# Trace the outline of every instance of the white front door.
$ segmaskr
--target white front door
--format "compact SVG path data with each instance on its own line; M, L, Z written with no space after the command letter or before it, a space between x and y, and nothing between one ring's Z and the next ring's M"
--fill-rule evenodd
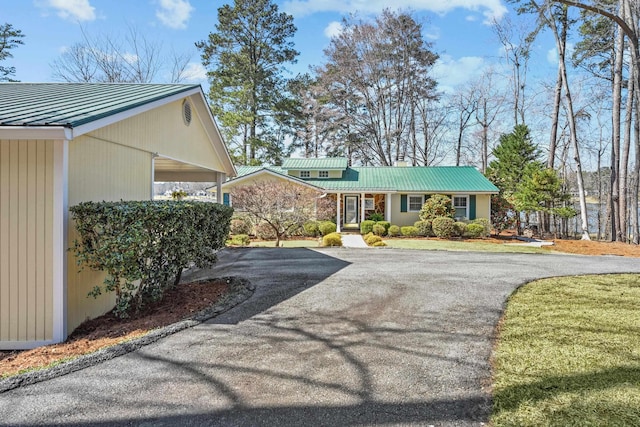
M359 196L345 196L344 203L345 201L345 211L344 224L359 224L358 217L358 206Z

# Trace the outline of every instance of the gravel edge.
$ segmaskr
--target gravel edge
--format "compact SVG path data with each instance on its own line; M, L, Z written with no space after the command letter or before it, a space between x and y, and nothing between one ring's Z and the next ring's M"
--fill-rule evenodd
M186 319L159 329L155 329L141 337L105 348L89 354L78 357L51 367L16 375L0 380L0 393L24 386L48 380L90 367L122 355L135 351L142 347L153 343L167 336L202 323L223 313L245 301L252 296L255 290L255 285L245 279L237 277L223 277L221 278L210 278L197 280L195 283L207 282L216 279L226 280L230 287L230 292L215 304Z

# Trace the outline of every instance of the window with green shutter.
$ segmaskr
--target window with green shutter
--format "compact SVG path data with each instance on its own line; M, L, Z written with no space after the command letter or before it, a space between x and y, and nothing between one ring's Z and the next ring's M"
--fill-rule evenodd
M476 195L470 195L469 198L469 219L472 220L476 219Z
M407 212L407 196L408 195L404 194L400 196L400 211L403 212Z

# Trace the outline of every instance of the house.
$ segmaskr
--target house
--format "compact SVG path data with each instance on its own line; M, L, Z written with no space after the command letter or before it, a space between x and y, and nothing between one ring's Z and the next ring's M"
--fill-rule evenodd
M199 85L147 84L1 83L0 88L0 349L25 349L62 341L83 321L109 311L114 305L114 295L103 295L97 299L87 297L88 292L103 280L103 272L79 271L75 258L68 250L76 236L68 208L84 201L146 200L152 198L154 181L201 181L221 183L236 173Z
M411 167L405 166L383 167L350 167L346 158L312 158L304 159L290 158L285 160L281 166L256 167L246 166L237 166L238 176L222 184L224 202L232 205L231 191L236 186L249 184L253 181L265 179L275 179L290 182L295 185L306 185L319 189L335 200L338 231L359 228L361 222L374 212L382 214L385 220L399 226L412 225L418 220L418 214L425 200L433 194L444 194L450 196L458 219L489 218L491 209L491 195L498 193L498 189L473 167Z

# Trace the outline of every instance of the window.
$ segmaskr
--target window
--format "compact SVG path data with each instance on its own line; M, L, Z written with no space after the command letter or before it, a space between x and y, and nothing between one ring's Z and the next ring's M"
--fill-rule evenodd
M455 215L454 215L456 219L468 219L468 196L453 196L452 204L455 211Z
M300 171L300 175L299 173L300 178L309 178L310 176L310 171Z
M364 201L364 209L367 210L374 210L375 208L374 202L374 198L365 198Z
M319 170L319 178L329 178L329 172L325 170L321 170L320 172Z
M408 196L408 211L413 212L417 212L421 210L423 203L423 197L421 196L410 196L412 195Z

